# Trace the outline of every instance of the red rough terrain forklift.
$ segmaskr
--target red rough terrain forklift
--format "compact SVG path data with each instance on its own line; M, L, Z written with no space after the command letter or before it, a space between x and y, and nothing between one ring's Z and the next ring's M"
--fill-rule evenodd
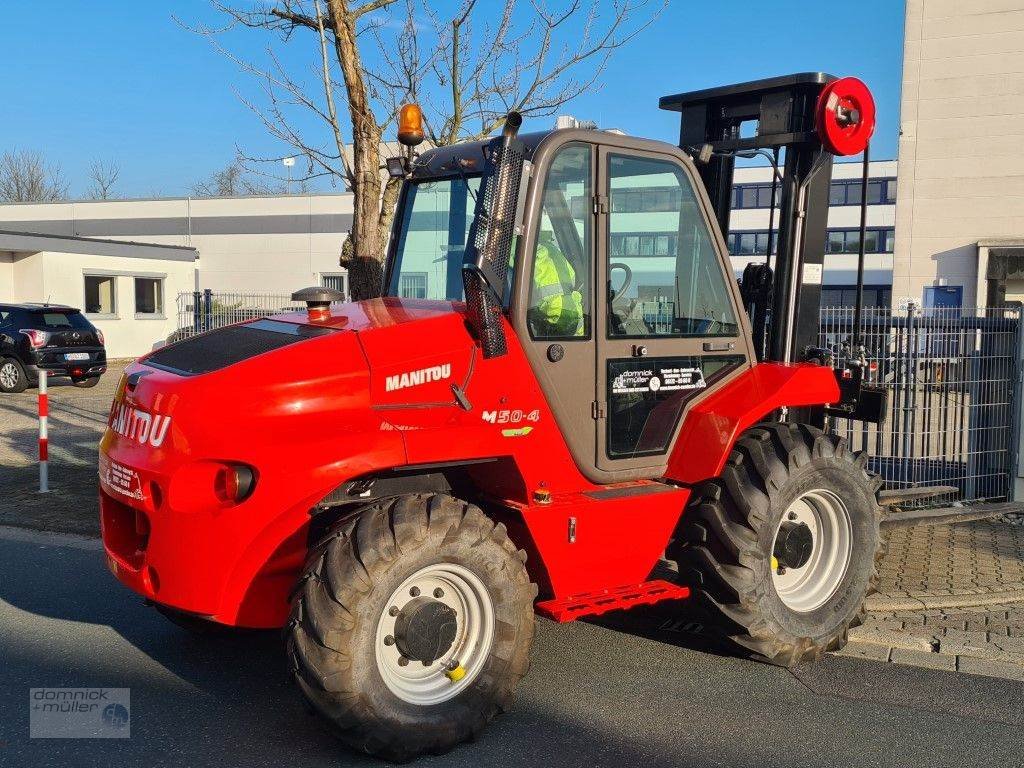
M838 370L817 343L820 287L832 157L864 151L874 127L874 103L861 81L811 73L665 97L660 107L681 112L680 146L594 130L568 129L518 136L519 116L511 112L499 138L414 153L416 126L399 133L410 152L388 170L405 178L379 298L345 304L328 288L299 291L309 311L245 321L163 347L128 367L118 388L100 450L100 506L107 563L117 578L183 627L284 627L289 668L306 699L354 749L396 761L446 750L474 736L512 701L514 687L527 670L536 612L559 622L694 595L718 612L734 643L771 662L792 665L842 646L875 583L882 544L877 479L843 440L822 430L829 413L875 421L884 409L855 361ZM781 151L780 222L775 270L750 269L740 293L725 246L735 158Z

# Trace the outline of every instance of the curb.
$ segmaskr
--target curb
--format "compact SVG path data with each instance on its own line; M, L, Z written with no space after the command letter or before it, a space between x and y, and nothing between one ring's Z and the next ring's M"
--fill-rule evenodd
M865 609L869 612L919 611L952 608L977 607L1010 603L1024 602L1024 584L1006 585L999 591L975 593L888 595L880 594L869 596L865 603Z

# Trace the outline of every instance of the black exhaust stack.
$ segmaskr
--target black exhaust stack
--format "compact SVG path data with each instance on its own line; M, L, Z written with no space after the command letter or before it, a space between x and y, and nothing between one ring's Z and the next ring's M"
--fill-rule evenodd
M502 135L491 141L486 151L486 163L476 206L476 213L470 230L463 267L463 278L469 321L482 346L484 359L506 355L507 347L501 316L505 302L508 283L508 272L513 250L525 156L524 144L516 138L523 119L519 112L510 112L506 117Z

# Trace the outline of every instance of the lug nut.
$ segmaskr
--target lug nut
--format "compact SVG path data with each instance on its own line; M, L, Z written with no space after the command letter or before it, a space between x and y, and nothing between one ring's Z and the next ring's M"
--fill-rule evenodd
M796 521L798 517L796 513L791 511L788 514L788 519L791 521Z
M399 666L404 667L408 665L409 663L409 659L401 655L398 661Z
M443 598L444 594L444 593L443 589L439 588L435 588L433 592L433 596L438 599Z
M391 646L395 644L395 640L393 636L389 635L384 638L384 644L387 646Z
M392 606L389 610L388 612L390 616L394 617L399 615L400 611L400 609L396 606Z
M420 590L418 587L414 586L410 588L409 593L412 597L418 597L420 594Z

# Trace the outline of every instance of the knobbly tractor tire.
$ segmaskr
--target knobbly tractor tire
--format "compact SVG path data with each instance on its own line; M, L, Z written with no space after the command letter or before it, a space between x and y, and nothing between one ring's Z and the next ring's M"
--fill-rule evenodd
M440 754L476 736L495 716L510 706L516 684L527 672L534 629L533 601L538 591L525 570L526 555L510 541L504 526L491 521L478 507L445 495L427 494L398 497L365 506L355 517L339 524L312 550L295 591L286 635L291 672L307 700L349 748L399 763L425 753Z
M845 645L849 628L862 622L865 598L877 588L879 563L884 553L884 540L880 532L881 511L876 499L881 480L866 470L867 455L851 451L844 440L806 425L774 423L755 426L739 438L720 477L697 486L667 554L679 564L680 577L712 613L720 615L726 636L759 658L784 666L793 666Z

